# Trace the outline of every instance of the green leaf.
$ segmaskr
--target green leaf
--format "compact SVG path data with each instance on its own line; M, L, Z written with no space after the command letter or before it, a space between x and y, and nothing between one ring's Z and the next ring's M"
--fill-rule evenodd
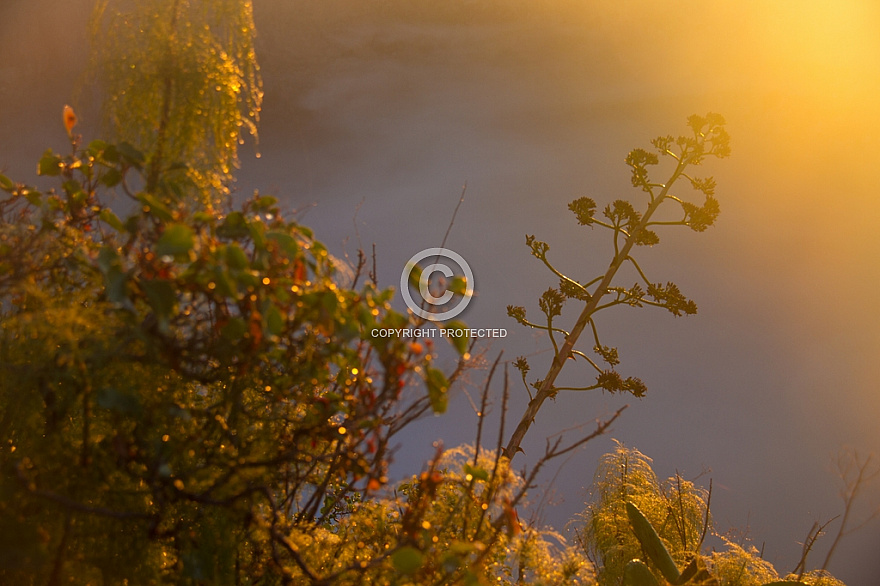
M632 502L626 502L627 514L634 532L646 554L669 582L676 583L679 579L680 573L667 549L651 524L639 509Z
M456 294L464 296L468 296L467 289L468 285L466 277L462 276L454 276L449 282L447 289L452 292Z
M253 201L253 209L256 211L265 210L270 208L279 202L276 197L270 196L262 196Z
M99 139L95 139L90 142L86 148L86 152L91 156L96 157L106 150L108 146L106 142Z
M182 224L173 224L167 226L164 232L157 242L156 250L156 254L160 256L176 256L188 253L193 248L195 243L193 230L189 226Z
M140 219L140 215L136 213L137 214L133 214L126 219L123 226L126 231L131 234L137 234L139 227Z
M35 189L27 187L24 187L20 192L21 195L26 198L28 202L35 206L39 206L42 200L42 193Z
M266 327L269 333L273 335L280 335L284 329L284 319L278 307L272 304L265 313Z
M119 255L116 250L111 246L107 245L102 247L97 256L97 263L99 268L103 273L108 274L112 268L117 268L121 267Z
M169 318L174 311L177 304L177 298L175 290L171 282L167 280L158 280L142 281L139 285L147 298L148 302L155 312L161 323Z
M250 263L245 252L235 243L230 243L225 250L225 255L227 264L230 268L238 270L243 270L249 267Z
M659 586L658 582L647 566L641 560L631 560L625 567L623 581L623 586Z
M469 541L454 540L449 546L449 552L455 555L460 556L468 554L474 551L479 551L479 545Z
M128 279L128 275L119 268L114 266L109 269L106 274L106 290L107 296L110 302L127 306L131 303L128 297L128 290L127 285Z
M269 231L266 235L267 239L272 240L278 243L279 247L291 257L295 256L299 250L299 246L294 238L289 234L279 231Z
M469 474L475 479L484 481L488 480L489 476L488 471L483 468L479 467L475 467L468 464L465 464L463 468L465 474Z
M247 223L244 216L241 212L233 212L228 214L221 225L217 229L217 235L224 238L239 239L249 234Z
M467 351L469 344L470 337L466 335L449 335L448 337L456 351L463 356ZM461 330L463 333L467 331L467 327L465 323L458 320L453 320L445 323L445 327L447 333L451 330L457 331Z
M127 305L131 303L128 297L128 291L127 287L128 275L122 270L122 266L119 255L113 247L109 246L105 246L98 252L97 262L97 266L105 276L105 287L107 298L111 303Z
M409 575L415 574L425 564L425 558L424 554L414 547L410 546L404 546L392 554L392 561L395 569L402 574Z
M103 222L107 224L113 228L118 232L123 232L125 229L121 221L110 209L104 208L99 212L99 217Z
M250 222L248 225L248 230L255 247L255 248L260 249L265 248L265 225L261 222Z
M62 186L65 191L72 199L78 203L82 203L86 197L81 184L77 181L72 179L63 182Z
M170 221L174 218L171 212L162 202L152 195L148 193L142 192L137 195L137 199L144 205L143 212L146 213L150 213L162 221Z
M407 264L405 271L408 271L408 280L410 285L418 290L422 273L422 269L419 265L414 263Z
M145 160L144 154L128 142L122 142L117 147L117 149L122 158L129 164L139 169L142 167Z
M61 172L61 168L62 160L60 156L54 154L51 149L47 149L44 153L39 161L37 171L38 175L45 176L58 176Z
M427 367L425 378L428 390L428 395L431 406L434 413L440 414L445 412L448 405L448 397L447 393L449 385L448 381L444 373L438 369Z
M191 217L194 224L204 224L211 225L214 223L215 217L213 214L203 211L198 211L193 213Z
M232 278L229 273L218 266L214 268L213 274L209 277L215 286L214 293L229 298L237 298L239 288L238 283L248 277L248 273L240 273L237 280ZM207 280L206 282L202 284L207 284ZM248 287L246 283L245 288Z
M15 183L6 176L0 173L0 188L8 192L12 191L15 187Z
M100 157L95 157L102 161L113 164L118 163L120 159L120 153L118 149L115 145L110 144L105 146L99 153ZM92 145L93 144L104 141L93 141Z
M115 168L109 168L102 174L99 180L104 186L109 187L113 187L117 185L121 182L123 177L121 172Z

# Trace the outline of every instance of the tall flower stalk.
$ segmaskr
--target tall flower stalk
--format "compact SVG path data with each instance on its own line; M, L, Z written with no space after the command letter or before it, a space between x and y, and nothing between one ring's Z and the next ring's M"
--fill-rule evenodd
M612 231L614 254L606 271L585 283L568 277L555 268L548 258L549 244L527 235L526 242L532 252L559 280L559 288L549 288L538 301L546 322L538 323L527 320L524 307L508 306L508 314L524 326L546 331L554 349L554 356L545 377L529 384L526 379L530 366L524 357L515 361L531 399L505 449L506 455L511 459L521 450L521 444L546 399L555 396L560 390L577 391L603 389L613 393L624 391L641 398L647 390L643 382L635 377L623 378L614 368L619 362L617 349L601 345L594 319L598 312L618 305L663 307L677 316L697 313L696 304L682 295L678 287L672 281L665 284L649 280L633 255L633 247L657 245L660 237L651 229L656 226L686 226L699 233L712 225L720 212L720 206L714 196L715 182L711 177L701 178L688 174L688 168L699 165L708 157L725 158L730 154L729 139L722 115L710 113L704 117L693 114L688 120L691 136L662 136L651 141L658 154L641 149L632 150L625 160L632 173L632 184L648 195L648 203L644 213L639 213L629 201L618 200L605 207L602 219L595 217L596 202L588 197L582 197L568 204L580 225L600 227ZM596 372L595 383L584 387L557 387L556 380L569 358L585 360ZM572 329L567 331L554 325L554 318L561 316L563 306L568 301L583 302L583 308ZM649 176L649 167L659 163L658 153L675 161L674 168L664 183L655 181ZM615 278L625 263L631 263L641 279L630 287L615 285ZM584 352L575 347L588 325L593 336L593 352L606 364L604 368ZM682 179L686 179L690 186L704 196L704 202L699 207L676 194ZM666 203L679 206L682 216L677 220L655 219L658 211ZM557 341L557 336L562 336L561 346ZM530 386L537 391L532 397Z

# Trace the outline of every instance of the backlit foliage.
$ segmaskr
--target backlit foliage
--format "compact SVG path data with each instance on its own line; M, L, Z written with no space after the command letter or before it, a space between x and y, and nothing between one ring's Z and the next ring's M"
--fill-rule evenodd
M702 541L707 513L706 506L706 492L680 477L672 477L661 483L652 469L650 459L637 450L618 444L616 450L603 456L597 468L591 493L591 502L584 514L583 543L597 566L600 584L617 584L623 574L624 567L630 560L641 558L641 547L631 529L625 508L627 501L637 505L657 530L660 536L670 547L674 560L682 565L686 563L688 554L699 549Z
M286 217L275 198L257 193L239 206L226 203L242 131L254 133L261 99L250 2L167 0L113 4L108 0L98 4L93 26L97 66L117 142L81 141L74 111L65 106L62 121L71 147L66 153L44 152L37 169L56 186L46 191L0 176L0 584L191 584L620 585L627 564L643 553L627 512L636 504L681 566L699 557L709 518L707 492L678 477L659 483L646 456L621 446L601 460L575 543L520 518L541 466L604 432L617 415L598 425L594 433L567 447L551 442L529 473L510 467L516 449L480 445L493 368L484 387L475 446L437 452L419 473L394 486L387 473L394 436L425 413L445 411L448 391L466 365L468 346L452 341L461 359L451 373L438 368L431 343L371 336L372 329L425 326L389 308L393 291L338 276L336 264L310 229ZM556 346L554 321L569 302L662 306L676 315L696 310L671 282L590 288L557 272L547 260L548 245L529 236L531 249L561 280L539 300L548 325L528 323L523 307L510 311L523 324L547 330L561 363L569 356ZM657 242L644 215L625 202L613 202L597 220L594 201L582 197L570 206L580 223L612 229L617 267L629 258L629 247ZM646 166L657 163L657 155L636 149L628 158L634 184L649 194L653 207L667 197L682 205L682 224L700 232L717 217L712 181L687 177L707 198L698 208L650 182ZM682 166L727 153L722 119L712 116L689 119L695 138L659 140L654 145ZM732 546L704 557L721 584L753 584L774 573L752 550ZM618 350L601 344L594 329L594 351L607 366L597 376L597 387L643 395L642 381L618 375ZM814 586L839 585L821 572L806 572L801 581ZM550 377L533 385L541 397L557 391ZM522 358L515 363L525 383L530 365ZM109 206L115 195L125 198L126 206ZM509 394L505 378L502 413Z
M39 165L42 174L59 178L61 187L45 193L0 176L6 196L0 202L0 293L2 308L0 415L4 429L2 514L16 571L6 577L60 573L85 577L94 571L143 583L174 575L232 583L237 575L288 574L295 563L281 552L294 527L330 524L344 507L386 484L387 439L414 414L432 408L427 394L412 394L411 385L430 372L435 393L445 393L449 382L431 364L430 353L413 354L404 341L369 337L372 327L401 327L408 319L388 309L391 291L379 291L371 284L349 290L337 285L329 255L308 229L284 218L273 197L258 196L222 214L170 207L146 191L133 195L141 205L123 220L101 202L103 190L124 185L143 170L139 152L95 141L82 150L74 137L71 155L45 154ZM119 535L119 551L104 535ZM90 571L69 569L74 561Z
M97 140L81 147L81 137L71 132L69 155L46 151L38 165L39 173L59 183L46 192L0 175L0 426L0 523L3 527L0 582L20 584L70 583L353 584L516 584L524 575L546 584L591 584L591 565L558 536L525 526L516 514L535 478L514 474L500 450L440 450L425 471L399 486L388 486L389 446L393 436L424 413L445 410L445 396L461 367L448 375L435 366L433 348L404 339L372 337L373 328L413 328L412 319L388 308L392 291L379 291L373 283L341 285L328 252L306 227L285 218L274 197L259 195L219 213L131 188L149 171L143 154L128 143L114 145ZM122 217L104 203L114 189L138 204Z
M721 577L720 582L721 586L759 586L778 579L777 573L772 565L761 557L756 547L752 545L744 546L725 540L726 550L719 552L713 552L711 558L711 567L716 574Z
M112 137L138 146L145 156L147 190L159 195L169 190L181 191L185 188L176 175L185 174L201 189L203 203L214 204L226 191L238 164L238 149L245 133L256 137L263 92L254 46L255 33L251 3L238 0L215 0L208 2L189 0L153 0L128 4L117 0L101 0L95 10L92 22L93 68L99 86L105 95L104 111ZM212 191L216 197L204 197Z
M773 565L764 559L754 546L734 543L723 537L724 549L705 551L704 538L711 533L712 525L709 509L711 493L676 475L661 483L653 471L650 458L638 451L618 443L615 451L602 457L596 472L588 505L578 521L572 524L584 552L595 564L598 582L602 586L641 586L649 584L672 584L678 586L776 586L782 580L787 584L806 586L838 586L842 583L820 569L780 577Z

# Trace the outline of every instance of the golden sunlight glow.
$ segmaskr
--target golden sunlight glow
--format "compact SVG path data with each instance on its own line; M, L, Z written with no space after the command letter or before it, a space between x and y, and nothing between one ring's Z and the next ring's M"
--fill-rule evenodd
M878 8L874 3L852 1L821 3L789 1L784 2L764 3L752 6L756 14L761 16L758 21L764 44L767 48L768 65L803 92L823 101L858 98L857 94L876 86L877 71L880 64L880 37L876 28Z

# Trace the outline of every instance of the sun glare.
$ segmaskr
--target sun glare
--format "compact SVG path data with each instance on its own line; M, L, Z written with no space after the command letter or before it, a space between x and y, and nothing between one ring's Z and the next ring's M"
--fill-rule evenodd
M761 14L762 34L767 50L768 65L775 68L794 89L824 103L834 102L838 105L852 105L852 100L859 102L878 90L877 72L880 65L880 37L877 33L880 11L875 3L851 0L844 2L786 2L764 3L754 7L756 15Z

